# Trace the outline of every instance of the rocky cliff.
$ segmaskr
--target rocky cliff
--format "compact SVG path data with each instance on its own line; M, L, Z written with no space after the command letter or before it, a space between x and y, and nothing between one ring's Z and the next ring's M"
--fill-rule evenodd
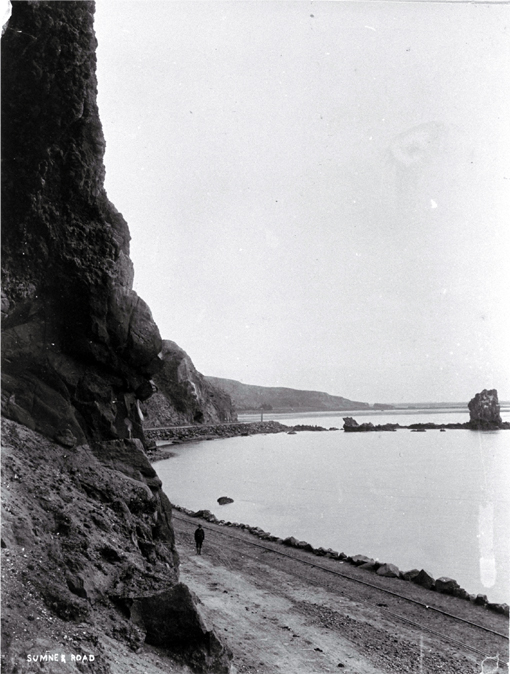
M354 401L338 396L333 396L323 392L300 390L281 387L267 387L244 384L234 380L212 377L208 376L207 380L218 389L229 395L237 411L260 409L263 405L266 409L304 411L368 409L370 407L368 403Z
M109 672L106 642L138 649L149 643L186 661L197 671L228 671L228 655L201 619L190 592L178 582L178 558L174 545L170 505L146 456L141 407L157 388L152 378L164 370L161 338L146 303L132 290L133 269L129 256L129 231L122 216L108 200L103 186L105 145L96 104L94 5L90 1L52 2L13 2L12 16L2 39L2 353L3 470L3 624L4 640L2 672L32 672L27 656L53 650L69 658L64 671ZM174 396L187 416L198 417L201 404L179 399L179 391L186 386L184 373ZM69 659L85 650L96 659L75 664Z
M205 423L209 424L236 421L237 417L230 396L219 388L214 386L201 374L196 369L191 359L178 345L171 341L164 339L161 354L163 364L162 368L153 378L158 390L142 405L146 427Z

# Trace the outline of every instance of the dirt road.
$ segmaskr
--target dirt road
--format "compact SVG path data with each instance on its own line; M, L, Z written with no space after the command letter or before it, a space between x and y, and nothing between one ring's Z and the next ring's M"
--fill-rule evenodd
M259 540L244 531L202 522L206 532L203 554L199 557L195 552L193 534L197 520L175 511L174 525L181 562L181 578L200 598L202 612L234 654L234 665L239 673L258 672L265 674L310 674L339 671L361 674L389 673L448 674L508 673L508 639L493 632L508 636L508 618L464 600L436 593L396 578L384 578L336 560L315 557L306 552ZM341 576L313 565L340 572Z

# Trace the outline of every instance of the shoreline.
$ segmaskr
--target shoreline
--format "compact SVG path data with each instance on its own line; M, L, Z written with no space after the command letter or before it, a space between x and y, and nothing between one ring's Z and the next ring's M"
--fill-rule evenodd
M407 425L401 425L397 423L390 423L378 425L367 423L358 424L354 419L347 417L344 421L344 425L342 429L335 427L326 428L318 425L303 424L287 425L275 420L252 422L228 422L224 423L182 426L171 426L159 428L151 428L144 431L149 444L147 455L152 463L170 458L173 454L171 449L164 450L158 447L158 442L168 444L168 447L189 442L202 441L235 437L244 437L260 434L284 433L293 434L304 431L324 432L341 431L346 433L373 432L395 432L399 430L408 430L412 432L426 432L432 430L438 430L443 433L449 430L467 430L475 432L488 432L500 430L510 430L510 422L503 422L499 425L491 425L485 426L475 425L470 422L458 423L444 423L420 422Z
M485 594L472 594L460 586L455 579L444 576L436 579L424 569L412 569L408 571L402 571L392 563L383 564L363 554L350 555L321 547L314 548L308 541L298 541L293 535L283 539L263 530L259 527L217 518L210 510L194 511L178 505L171 504L176 511L225 527L243 530L262 540L273 542L283 546L303 550L319 557L323 557L349 563L373 574L381 575L387 573L389 577L397 577L403 580L412 582L442 594L449 594L509 617L509 605L505 602L491 602ZM320 426L289 426L273 420L264 422L235 422L224 424L207 425L188 427L170 427L163 429L152 429L146 433L153 442L153 446L147 453L152 464L176 456L171 447L177 445L233 437L242 437L260 434L281 433L294 434L300 431L313 431L324 432L341 430L337 428L328 429ZM365 424L354 427L343 426L343 432L362 432L408 430L412 432L424 432L430 430L443 431L447 429L477 430L467 424L448 424L417 423L406 426L395 424L387 424L382 427Z
M314 556L349 564L366 572L368 581L371 575L386 578L393 578L412 583L439 594L453 596L489 610L509 617L510 608L507 603L491 602L485 594L471 594L461 587L455 579L444 576L436 579L424 569L414 569L406 571L402 571L395 565L389 562L379 562L362 554L350 555L321 547L314 547L306 541L300 541L291 535L283 539L263 530L259 527L217 518L210 510L200 510L196 511L171 503L172 509L193 518L206 521L219 526L244 531L260 540L275 543L285 549L291 548L309 553Z
M294 429L274 420L264 422L234 422L219 424L203 425L180 427L167 427L159 429L149 429L145 431L146 438L151 442L147 454L152 463L172 457L171 449L163 450L157 446L157 442L168 441L168 447L195 441L201 441L235 437L246 437L251 435L290 432Z
M202 554L196 554L193 533L199 520L176 510L173 519L177 547L181 561L181 578L201 599L201 610L233 653L233 669L239 674L306 674L343 671L353 674L399 674L419 671L425 674L462 674L485 671L484 667L498 660L498 674L508 673L508 618L484 608L400 579L373 575L354 565L324 557L319 559L306 551L258 539L248 532L211 523L202 523L206 532Z

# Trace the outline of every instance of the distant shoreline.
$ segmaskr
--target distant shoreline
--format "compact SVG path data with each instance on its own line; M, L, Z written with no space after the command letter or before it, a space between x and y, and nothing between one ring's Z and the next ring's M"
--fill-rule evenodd
M499 426L478 427L468 422L450 424L446 423L437 424L430 422L401 425L397 423L390 423L381 425L368 423L357 424L353 426L344 425L342 429L335 427L326 428L322 426L306 424L285 425L276 420L254 422L242 421L217 424L210 424L182 426L172 426L146 429L145 434L150 443L147 453L149 458L152 463L170 458L175 455L170 448L184 443L238 437L246 437L251 435L281 433L294 434L298 432L309 431L323 432L342 431L346 433L381 432L395 432L399 430L408 430L412 432L424 432L432 430L444 431L449 430L493 431L498 430L510 430L510 422L504 422ZM163 448L156 443L163 443L167 450Z

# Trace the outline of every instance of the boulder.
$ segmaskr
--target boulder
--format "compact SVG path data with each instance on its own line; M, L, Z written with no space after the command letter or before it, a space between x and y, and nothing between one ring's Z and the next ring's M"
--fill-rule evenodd
M320 547L315 549L314 550L314 554L318 556L326 556L328 551L322 547Z
M376 571L379 567L378 563L374 562L365 562L358 567L369 571Z
M334 559L338 559L339 557L339 553L336 551L329 551L326 553L326 557Z
M482 594L477 594L473 602L477 605L486 606L488 602L488 600L487 596Z
M356 555L348 558L348 561L357 566L361 566L362 564L369 563L373 563L376 561L363 555Z
M224 496L217 498L217 501L220 506L221 505L229 504L234 502L234 500L232 498Z
M427 589L434 589L435 581L431 574L426 571L422 569L418 574L410 580L415 583L424 587Z
M486 605L488 609L498 613L504 613L505 610L504 607L506 605L490 602Z
M294 537L288 537L283 540L284 545L291 547L298 547L299 541Z
M382 565L377 569L376 573L381 576L386 577L400 577L400 570L395 565L390 563L387 563Z
M222 645L214 633L206 624L202 616L195 605L195 600L190 590L183 583L178 583L171 589L151 596L139 597L126 601L131 620L146 633L145 642L151 645L169 650L183 657L195 671L228 674L231 655Z
M212 516L213 514L208 510L201 510L194 512L191 517L206 519Z
M446 594L454 595L456 591L460 588L459 584L453 579L446 577L441 577L436 579L436 583L435 587L436 591Z
M454 589L453 594L454 596L465 600L470 598L469 597L469 593L463 588L459 587Z
M417 569L412 569L412 570L401 572L401 578L404 580L409 581L413 581L415 577L419 575L420 571Z

